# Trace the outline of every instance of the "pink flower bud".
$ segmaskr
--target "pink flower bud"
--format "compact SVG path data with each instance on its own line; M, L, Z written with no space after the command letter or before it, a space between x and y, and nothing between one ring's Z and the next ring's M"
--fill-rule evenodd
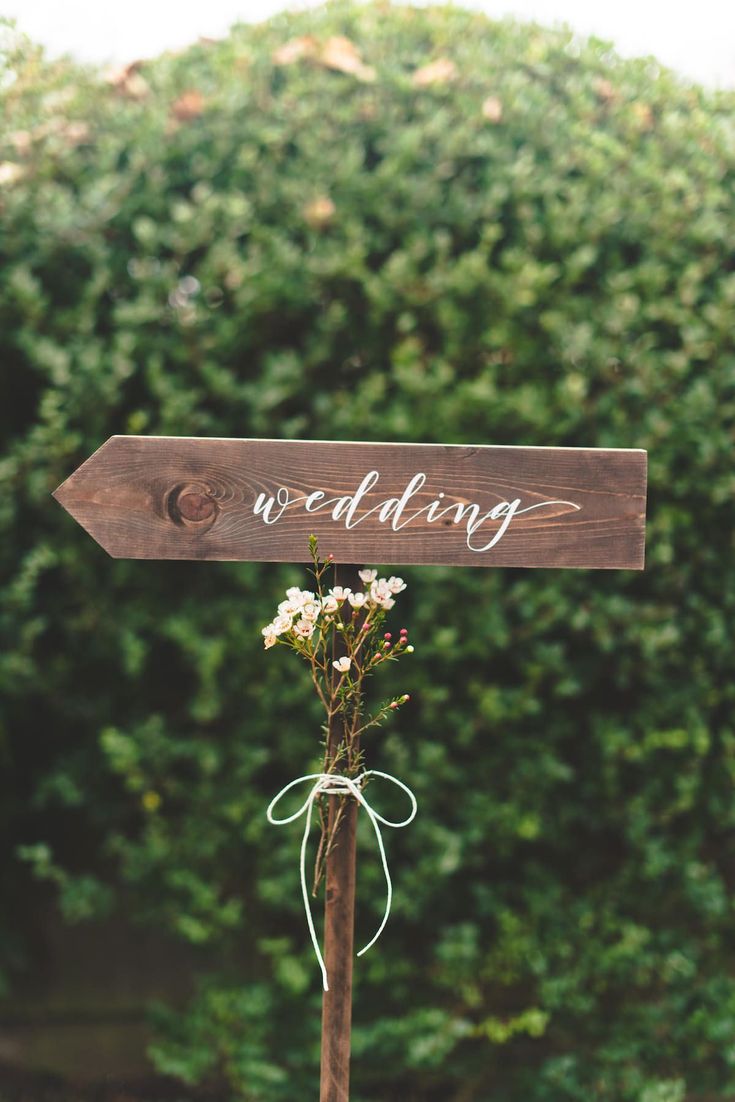
M400 629L400 634L403 635L407 635L408 633L407 629L404 627Z
M388 641L385 641L383 645L384 649L390 649L391 645L392 644Z
M394 701L389 704L390 709L395 709L399 706L397 701Z
M410 698L409 694L404 694L401 698L401 702L404 703L410 700Z
M392 638L392 634L390 632L386 632L384 636L384 639L389 640Z

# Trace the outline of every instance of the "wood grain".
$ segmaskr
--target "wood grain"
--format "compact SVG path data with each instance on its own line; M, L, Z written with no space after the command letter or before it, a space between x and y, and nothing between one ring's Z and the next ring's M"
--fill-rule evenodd
M307 535L316 533L322 553L331 552L339 563L643 569L646 506L646 452L632 450L113 436L55 491L56 500L115 558L308 561ZM483 517L503 502L521 501L500 540L488 550L471 550L468 541L480 548L500 529L503 519L485 519L480 528L468 537L466 518L454 523L455 510L441 516L440 507L476 505ZM406 505L401 519L420 513L404 527L392 530L390 518L380 523L380 502L401 497L409 482L419 472L426 476L423 484ZM379 472L354 512L355 527L319 508L326 500L354 494L369 471ZM301 503L290 504L276 523L268 524L253 509L260 494L275 495L280 488ZM302 502L310 496L316 511L307 511Z
M323 993L321 1051L320 1102L348 1102L350 1075L354 930L356 876L356 839L358 803L351 797L344 800L343 814L336 832L334 846L327 860L325 893L324 958L330 989ZM337 796L329 798L329 827L335 821Z

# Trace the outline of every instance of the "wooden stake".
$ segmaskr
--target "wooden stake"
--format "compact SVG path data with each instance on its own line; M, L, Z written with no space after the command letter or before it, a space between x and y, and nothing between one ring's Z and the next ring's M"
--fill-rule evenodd
M335 841L327 860L326 871L324 957L330 989L323 994L320 1102L349 1102L349 1088L351 1032L356 860L356 829L358 806L354 799L347 798ZM331 826L340 798L332 796L329 800L329 822Z
M324 958L330 989L323 994L321 1056L320 1102L348 1102L350 1066L356 865L356 835L358 804L353 798L329 796L328 827L330 833L341 802L343 808L336 834L326 862L325 895ZM357 590L361 584L356 567L344 567L339 570L338 584ZM343 725L339 721L330 727L328 748L330 761L336 752L344 735Z

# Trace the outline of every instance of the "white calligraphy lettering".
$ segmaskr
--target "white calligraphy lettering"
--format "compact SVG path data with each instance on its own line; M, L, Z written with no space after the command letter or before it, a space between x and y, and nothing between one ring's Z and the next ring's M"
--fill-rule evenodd
M419 471L409 480L400 496L388 497L361 511L361 507L380 478L380 473L374 469L366 474L353 494L327 498L324 490L315 490L308 494L291 497L288 488L281 486L273 497L263 493L258 494L253 509L254 514L261 517L265 524L272 525L279 520L287 509L300 505L310 514L330 510L333 521L341 521L346 529L351 530L377 513L377 522L389 525L396 533L423 516L426 524L434 524L448 517L447 524L459 525L464 523L467 547L473 552L482 553L492 549L502 540L515 518L535 510L550 507L564 507L576 511L582 509L579 504L567 500L551 499L535 502L523 507L521 498L497 502L484 513L478 503L458 501L446 504L444 491L440 491L434 500L410 513L405 513L407 506L421 491L427 482L427 475ZM487 523L500 522L490 539L480 545L475 538Z

